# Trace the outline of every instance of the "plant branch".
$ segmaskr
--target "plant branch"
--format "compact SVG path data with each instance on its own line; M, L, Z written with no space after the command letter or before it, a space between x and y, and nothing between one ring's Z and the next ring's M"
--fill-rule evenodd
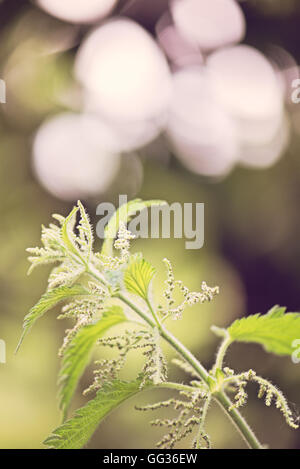
M196 449L200 449L201 437L203 433L204 429L204 425L211 401L211 396L208 396L203 407L203 409L201 419L201 423L200 423L197 435L196 442Z
M151 304L151 303L148 298L146 301L147 305L148 306L151 313L155 321L157 326L160 330L161 327L161 324L159 319Z
M226 334L224 339L222 342L218 351L215 364L213 368L213 370L214 374L217 370L218 369L222 370L223 366L224 359L228 348L232 342L231 338L228 332L226 330Z
M179 391L192 392L196 392L194 391L198 389L193 386L190 386L178 383L168 382L164 382L157 384L155 387L161 388L172 389Z
M128 306L135 312L143 319L153 328L157 327L157 324L153 321L151 317L139 308L121 293L117 293L114 297L119 299Z
M107 287L105 288L110 288L110 284L109 283L101 273L91 264L90 264L87 266L86 273L89 275L99 282L100 282L101 285Z

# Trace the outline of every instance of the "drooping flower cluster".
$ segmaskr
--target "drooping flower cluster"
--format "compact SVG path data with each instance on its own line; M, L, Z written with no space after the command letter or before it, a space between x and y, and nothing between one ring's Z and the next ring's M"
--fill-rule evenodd
M156 385L167 380L167 365L161 350L159 342L160 336L154 328L154 332L142 330L138 331L125 331L123 335L111 337L102 338L98 340L98 345L114 349L118 351L118 356L113 359L104 359L94 362L99 367L94 372L95 377L94 382L84 393L86 394L100 389L105 382L117 379L120 372L123 368L126 362L129 352L136 350L140 350L145 360L141 373L142 378L140 387L143 388L147 383L151 382Z
M209 437L204 429L204 423L210 400L209 395L201 388L196 389L189 391L180 391L180 395L186 399L181 399L171 398L171 399L142 407L136 407L137 410L144 411L155 411L160 409L172 407L174 410L179 411L179 415L175 418L171 419L163 419L159 418L151 421L151 425L157 427L166 427L168 431L157 444L157 448L164 449L173 449L175 445L191 434L198 426L198 431L193 443L193 448L198 449L210 448L211 446Z
M199 303L201 304L205 302L212 301L215 296L219 294L219 287L209 287L206 282L202 282L201 288L201 292L191 292L188 287L184 286L183 282L175 279L171 262L167 259L163 259L167 269L167 279L165 282L166 288L163 294L167 305L166 310L162 309L162 313L165 318L171 316L175 320L181 319L184 311L187 306L191 306L195 305ZM177 286L183 297L183 301L175 307L174 292Z
M57 319L72 319L76 321L74 327L66 330L66 334L64 338L62 346L59 351L59 356L63 356L64 352L80 329L96 320L99 320L104 309L104 303L108 296L107 291L99 285L93 282L89 282L88 291L88 295L65 305L62 309L62 314Z
M235 402L232 406L232 408L238 408L246 404L248 397L248 393L244 390L249 381L256 382L259 386L258 398L261 398L265 397L265 403L269 408L274 400L276 408L280 410L285 418L286 421L289 426L295 429L299 427L296 423L293 414L283 393L274 385L267 380L257 375L255 371L251 370L235 375L234 375L232 370L225 368L224 370L227 374L228 377L227 382L232 384L237 388L237 392L235 396Z

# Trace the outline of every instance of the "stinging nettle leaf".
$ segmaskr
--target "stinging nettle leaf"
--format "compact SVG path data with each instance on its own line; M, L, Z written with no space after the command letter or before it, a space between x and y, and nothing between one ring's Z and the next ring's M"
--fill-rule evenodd
M59 375L60 393L59 391L60 403L60 407L63 412L63 418L66 418L69 406L76 389L79 381L90 361L93 348L98 338L99 338L112 327L126 321L127 319L123 312L122 308L118 306L113 306L104 312L102 317L97 323L83 327L76 335L67 348L64 355L61 369Z
M87 403L85 406L76 411L74 416L59 427L45 440L44 444L48 447L54 449L79 449L85 446L103 419L112 411L125 401L140 392L140 387L141 381L125 382L116 380L110 383L104 384L103 388L98 391L95 398Z
M166 204L166 202L161 200L156 200L144 201L140 199L135 199L121 206L114 214L111 218L105 229L104 233L105 237L102 247L101 254L105 256L111 256L113 252L113 244L118 232L120 224L122 223L126 224L128 222L134 217L136 213L141 211L149 207L156 206L161 206Z
M286 313L286 308L275 306L266 314L262 315L258 314L249 316L235 321L228 329L228 333L233 341L252 343L259 343L269 352L279 355L291 355L294 350L292 346L293 341L300 338L300 313Z
M155 269L149 262L144 259L140 257L135 257L130 263L126 270L124 274L124 284L128 292L135 294L146 300L148 299L148 293L151 281L156 273Z
M47 311L51 309L59 303L67 299L77 296L82 296L90 293L81 285L76 284L70 287L63 286L47 291L41 298L36 305L32 307L29 313L25 316L23 324L23 332L17 347L16 351L18 351L23 341L25 336L37 320L44 315Z

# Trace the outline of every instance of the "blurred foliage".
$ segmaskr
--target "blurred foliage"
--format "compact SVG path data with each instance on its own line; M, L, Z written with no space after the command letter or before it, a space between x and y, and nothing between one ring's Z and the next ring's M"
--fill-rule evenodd
M60 421L57 405L56 377L59 364L57 353L66 324L58 323L51 314L37 326L19 354L12 355L21 331L22 318L45 289L48 268L27 278L26 247L39 244L40 223L49 223L51 212L68 213L71 207L47 194L39 185L31 168L31 142L33 133L44 118L62 108L78 106L78 95L71 78L72 49L81 33L33 8L25 1L4 0L0 5L1 29L0 55L1 69L8 81L7 105L0 105L0 194L1 198L0 265L0 337L7 343L7 365L0 364L0 413L1 417L0 448L39 448L43 440ZM204 278L208 283L221 285L221 295L213 304L191 309L182 322L172 324L172 330L207 366L217 341L208 329L212 323L222 327L246 313L264 312L275 303L287 305L289 310L300 310L300 226L298 205L300 198L300 137L295 130L288 152L275 167L263 171L238 168L225 180L213 182L186 172L173 158L151 158L151 151L145 151L142 157L144 168L144 183L138 195L146 199L157 198L185 202L204 202L206 207L205 247L199 251L185 251L184 240L138 240L133 250L144 250L145 256L159 269L155 287L160 288L165 273L160 259L167 256L174 263L175 274L194 290ZM147 415L132 411L132 402L120 408L100 428L90 444L90 448L151 448L160 430L149 428ZM255 364L257 371L280 385L299 409L300 365L296 366L287 358L268 357L258 346L234 345L228 354L228 364L237 370L247 370ZM243 411L257 431L259 439L275 448L299 448L299 435L287 428L276 411L254 401ZM292 25L299 6L297 0L245 2L250 16L249 37L259 41L255 27L265 23L264 38L268 36L268 27L274 40L272 19L264 15L276 12L277 17L284 16L286 42L292 41L295 56L300 56L299 42L293 44L294 27L289 31L289 17ZM230 424L217 407L213 407L209 420L208 431L215 435L215 447L244 447L238 435L231 432ZM92 219L96 223L95 208L102 200L116 202L122 182L121 176L113 189L96 200L85 201ZM66 49L59 53L48 46L47 37L56 38L59 32L68 39ZM136 360L131 359L127 368L128 375L135 373ZM80 386L83 390L92 380L89 372ZM85 399L78 393L75 404L83 403Z

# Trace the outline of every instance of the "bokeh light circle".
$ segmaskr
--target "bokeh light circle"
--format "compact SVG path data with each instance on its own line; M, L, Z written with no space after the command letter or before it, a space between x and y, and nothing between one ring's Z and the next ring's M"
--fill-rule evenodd
M186 39L196 43L204 50L210 50L214 49L241 41L245 34L245 21L243 13L238 3L234 0L171 0L171 10L174 22L178 29Z
M92 23L106 17L111 13L118 2L118 0L37 0L37 4L48 13L60 19L74 23Z
M101 133L101 145L92 138L93 128L83 123L81 115L69 113L65 113L57 116L46 122L40 127L35 136L33 147L33 165L37 176L42 185L52 194L59 198L66 200L95 196L106 191L110 186L119 169L120 161L120 156L111 150L112 135L106 127L96 129Z
M183 164L196 173L209 176L218 176L226 174L236 162L238 157L238 142L234 120L225 112L212 95L209 81L205 69L197 67L190 67L174 73L173 95L168 124L167 133L176 154Z
M84 42L79 51L75 66L75 72L78 79L97 101L100 111L105 115L117 121L124 121L145 120L156 116L167 109L171 92L171 78L169 68L165 57L151 36L139 25L133 21L126 19L116 19L100 26L91 33Z

